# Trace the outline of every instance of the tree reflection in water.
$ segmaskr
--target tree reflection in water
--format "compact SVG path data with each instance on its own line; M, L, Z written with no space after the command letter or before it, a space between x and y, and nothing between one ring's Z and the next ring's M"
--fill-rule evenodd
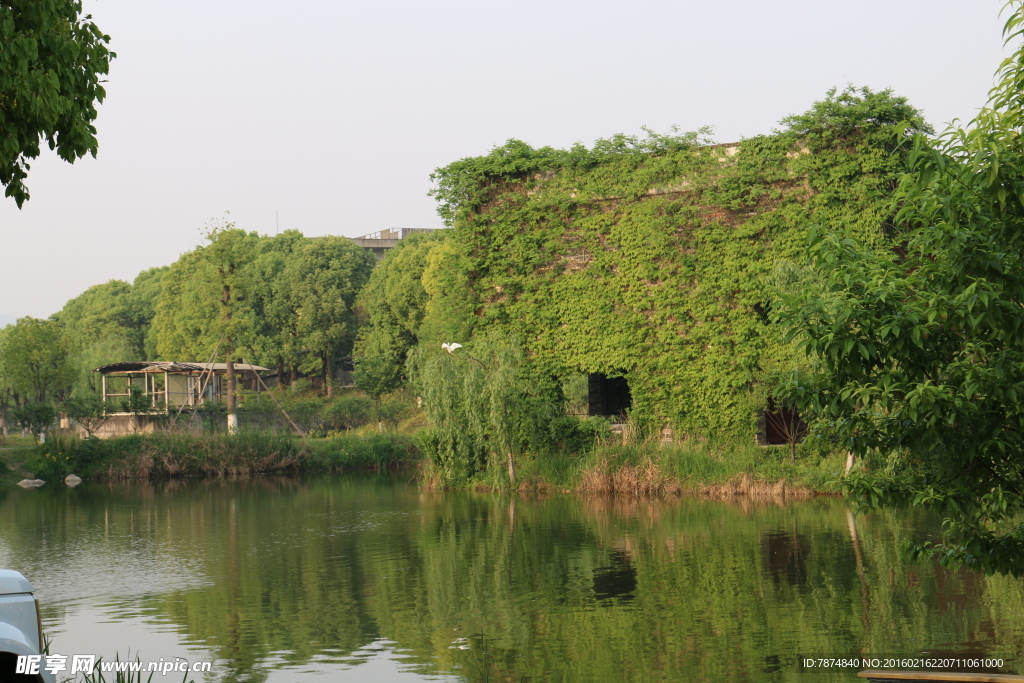
M43 601L45 625L59 636L60 651L74 651L89 634L111 644L108 658L130 646L147 658L147 636L175 632L182 647L202 647L222 662L221 681L360 678L383 647L395 665L411 677L455 676L469 680L798 680L797 657L814 654L918 654L929 649L1003 657L1012 671L1024 639L1024 591L1019 581L906 564L900 549L913 530L934 528L934 521L914 511L884 510L857 518L854 529L842 500L718 502L685 497L662 500L558 495L511 497L488 493L419 491L405 475L395 478L350 476L177 482L167 485L88 485L67 489L0 492L0 562L23 570L44 593L65 598ZM64 625L76 623L76 609L103 615L80 634ZM847 671L814 680L850 680Z

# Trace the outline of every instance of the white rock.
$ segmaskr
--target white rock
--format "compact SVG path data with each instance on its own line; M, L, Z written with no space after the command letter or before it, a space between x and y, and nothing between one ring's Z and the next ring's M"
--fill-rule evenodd
M45 481L40 479L36 479L32 480L25 479L17 483L18 485L24 488L29 488L38 487L44 485Z
M82 479L76 475L70 474L65 477L64 482L68 486L72 487L76 486L82 482Z

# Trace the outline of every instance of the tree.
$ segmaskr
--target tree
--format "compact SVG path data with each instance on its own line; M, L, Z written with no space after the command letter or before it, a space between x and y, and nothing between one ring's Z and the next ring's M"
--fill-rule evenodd
M419 341L420 330L430 298L422 283L429 256L435 247L443 243L444 235L432 232L413 234L399 242L372 271L368 282L357 297L357 305L366 322L360 329L353 353L357 364L357 376L361 373L363 378L355 380L361 388L365 388L364 383L382 380L393 389L401 385L407 354Z
M516 459L522 454L542 448L552 420L561 414L562 398L556 382L537 371L518 340L492 333L479 335L471 341L450 351L420 345L409 362L413 370L413 385L420 396L433 428L423 442L427 454L441 479L446 483L464 482L474 476L485 475L514 489L516 482Z
M345 237L325 236L310 239L298 246L282 274L291 308L294 312L295 330L298 343L309 355L303 367L308 371L319 370L324 378L328 397L333 396L333 359L337 356L351 353L357 330L357 321L354 310L356 296L369 278L375 262L373 255Z
M139 273L132 284L131 299L132 319L138 327L138 333L142 342L142 359L156 359L156 339L152 327L152 323L161 292L161 285L164 274L170 269L167 265L148 269Z
M218 324L214 327L221 332L226 368L226 402L228 431L234 433L237 429L237 381L234 364L243 338L251 329L250 320L245 316L238 315L240 304L244 299L248 282L244 268L253 258L254 242L257 236L235 228L233 223L224 223L210 227L206 235L209 245L201 251L210 276L205 283L214 285L218 309Z
M911 152L912 172L903 178L897 194L897 249L871 249L841 234L817 234L815 255L822 286L784 297L781 318L817 364L815 372L790 376L778 391L832 429L846 447L866 461L868 470L851 474L844 484L867 507L901 500L937 510L947 517L941 543L920 542L913 550L919 556L937 556L944 564L961 564L988 572L1024 575L1024 526L1018 518L1024 507L1024 149L1019 145L1024 124L1024 46L1002 64L988 104L966 127L952 127L935 140L917 134ZM1024 7L1017 1L1003 32L1008 43L1024 34Z
M81 397L73 397L65 402L63 408L66 415L71 419L75 421L86 431L87 437L93 437L95 433L107 420L104 411L103 399L96 395Z
M145 330L149 322L141 313L135 299L132 286L121 280L113 280L103 284L94 286L69 301L53 318L59 325L66 341L74 374L73 394L80 397L97 395L100 390L99 376L92 371L105 364L121 361L146 359L144 350Z
M302 358L296 330L295 315L289 299L287 283L283 280L283 274L295 251L306 239L298 230L288 230L277 235L261 237L257 245L257 255L249 269L250 288L244 304L246 314L253 323L252 335L246 350L254 356L254 362L276 368L280 379L283 383L288 370L295 371Z
M422 284L430 253L445 240L444 232L415 233L399 242L374 269L368 282L359 295L357 302L368 323L361 329L357 349L368 347L393 350L393 354L403 361L408 351L418 343L418 335L430 297Z
M28 403L12 411L13 416L22 428L31 432L37 443L53 423L55 416L55 411L53 405L47 402L38 402L36 403Z
M80 0L5 0L0 6L0 183L21 208L30 195L24 181L30 168L28 161L39 156L41 139L63 159L71 163L88 153L95 156L98 148L93 122L97 115L96 104L103 101L105 94L100 78L108 72L110 60L116 55L107 48L110 38L101 32L89 15L82 17Z
M10 384L25 400L36 403L62 400L69 393L73 378L67 347L59 326L56 322L26 317L18 320L16 325L6 327L0 352L5 376Z
M228 428L233 431L237 425L237 405L235 365L240 356L251 344L255 323L246 302L252 282L250 267L256 256L259 235L236 228L232 222L221 220L210 223L205 234L208 244L183 255L161 278L161 297L156 305L152 326L158 354L165 359L191 361L210 358L212 353L225 359L226 366Z
M9 325L0 329L0 424L0 436L4 442L9 434L9 409L16 404L16 392L5 359L3 351L4 347L4 338L8 330L13 326Z
M366 356L356 359L354 377L356 385L369 396L373 399L376 410L378 425L378 431L382 431L381 402L383 396L399 388L402 384L401 367L391 359L379 356Z

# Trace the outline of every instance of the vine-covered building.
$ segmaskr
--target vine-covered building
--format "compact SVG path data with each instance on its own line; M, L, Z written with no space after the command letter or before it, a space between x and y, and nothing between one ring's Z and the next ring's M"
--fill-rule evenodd
M442 211L454 228L443 265L429 274L441 299L433 310L475 330L500 328L521 338L543 371L559 377L588 373L592 412L629 412L636 420L690 434L764 431L773 373L792 369L803 361L774 322L773 309L779 292L813 284L809 236L814 232L838 232L879 248L889 248L893 232L890 196L905 168L899 140L925 125L904 100L885 93L851 90L830 96L805 115L788 118L786 130L728 145L709 145L698 135L638 138L619 137L571 150L535 149L514 140L482 157L459 161L437 173Z

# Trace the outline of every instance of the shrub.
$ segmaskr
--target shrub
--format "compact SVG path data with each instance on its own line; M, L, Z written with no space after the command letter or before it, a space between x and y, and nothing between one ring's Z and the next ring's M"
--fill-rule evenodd
M574 416L568 415L552 419L548 425L548 449L564 453L580 453L589 450L598 438L607 438L611 434L610 425L607 419L600 417L594 417L584 420Z
M322 406L319 412L319 418L324 428L333 431L343 431L360 427L370 422L372 418L373 400L358 396L340 396Z
M45 432L53 422L56 414L53 404L42 402L40 403L29 403L12 411L12 417L22 428L29 430L37 439L39 434Z

